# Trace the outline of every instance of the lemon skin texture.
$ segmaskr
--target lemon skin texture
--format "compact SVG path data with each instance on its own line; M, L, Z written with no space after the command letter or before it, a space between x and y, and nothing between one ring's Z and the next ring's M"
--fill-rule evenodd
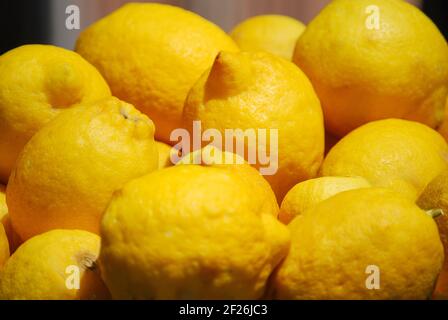
M251 145L241 137L234 137L235 144L240 143L246 147L244 158L249 161L248 153L257 154L264 151L270 156L270 165L276 168L275 174L264 174L280 202L289 189L299 182L315 177L323 159L324 145L324 131L322 113L319 101L307 77L293 63L264 52L249 53L249 52L236 53L220 52L211 69L203 74L191 90L185 103L184 112L184 126L191 129L194 120L201 120L202 130L213 129L217 130L226 138L226 129L254 130L259 137L255 146ZM278 130L278 139L270 139L271 129ZM267 166L261 164L259 160L249 163L259 169ZM259 129L265 129L267 139L263 142ZM274 152L278 153L278 161L275 162Z
M100 259L103 277L114 298L123 299L257 299L263 295L268 277L288 251L289 237L286 227L276 220L275 214L258 196L254 196L246 181L238 174L226 168L206 167L195 165L177 165L172 167L159 170L130 182L120 191L116 192L104 215L101 228L102 244Z
M5 300L75 300L106 299L110 297L107 289L101 279L96 263L100 248L100 238L96 235L82 230L54 230L34 237L24 243L9 259L0 274L0 299ZM67 271L70 266L79 268L79 289L66 284L73 284L69 278L72 273Z
M415 201L429 182L447 168L448 148L442 136L434 130L420 123L398 119L388 119L375 121L362 126L352 132L339 141L328 153L322 165L321 172L323 176L359 176L365 178L374 186L391 188Z
M304 213L305 211L323 201L341 192L354 189L371 187L370 183L365 179L361 177L319 177L299 183L290 190L282 201L279 216L280 221L286 224L292 221L295 217Z
M239 51L238 47L228 35L214 24L191 12L173 6L151 3L131 3L125 5L111 14L95 23L82 32L76 44L76 51L98 68L107 81L111 88L113 95L130 103L147 115L154 121L156 128L156 139L169 144L171 131L181 127L181 119L183 104L189 90L196 80L212 63L220 50Z
M448 219L447 215L448 211L448 170L445 170L427 185L417 201L417 204L424 210L428 210L433 211L442 210L443 214L437 217L435 220L438 226L440 237L444 247L445 258L448 256ZM448 300L448 261L445 259L444 265L438 279L436 287L433 294L433 299L441 299Z
M162 142L156 141L156 144L159 156L159 161L158 168L160 169L174 165L172 162L171 157L172 153L176 151L169 145Z
M391 190L379 188L366 188L342 192L322 202L296 218L288 226L291 232L291 250L273 278L276 299L425 299L430 298L444 259L443 250L436 224L432 218L408 199ZM374 275L367 266L374 266L379 276L379 289L368 288L373 281L368 277Z
M245 182L250 190L252 190L252 196L254 200L263 204L260 210L264 212L270 212L273 216L277 217L279 213L279 206L277 202L275 194L266 179L252 166L245 162L243 158L236 154L224 151L224 152L212 145L206 145L208 146L190 153L183 157L176 165L188 165L199 164L205 167L214 167L228 170L237 175Z
M100 73L90 64L75 52L49 45L24 45L0 55L0 182L6 184L15 162L20 152L26 143L35 133L52 119L65 110L78 103L89 103L110 96L110 89Z
M297 40L304 31L306 27L303 23L291 17L280 15L260 15L245 20L236 26L229 34L242 51L265 51L286 59L291 60Z
M7 188L6 198L13 228L23 240L52 229L79 229L98 233L101 217L114 191L121 188L128 181L157 169L158 163L158 152L153 138L154 126L151 120L130 105L115 98L107 98L104 100L73 108L60 115L36 134L25 147L14 170Z
M421 122L435 129L443 120L443 110L448 91L448 45L442 34L430 19L414 6L402 0L362 0L358 1L344 0L337 0L332 2L313 19L299 39L296 46L293 60L309 77L320 99L324 112L327 131L335 135L341 137L361 125L371 121L388 118L400 118Z

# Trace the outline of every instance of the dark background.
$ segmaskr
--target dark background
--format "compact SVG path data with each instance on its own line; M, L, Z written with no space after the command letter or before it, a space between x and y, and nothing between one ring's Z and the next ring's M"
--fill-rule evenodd
M448 0L428 0L423 2L423 9L426 14L433 20L442 32L447 40L448 41Z
M38 1L26 0L0 0L0 53L24 44L30 44L34 43L47 44L50 40L48 36L50 32L50 24L45 17L49 11L49 1L45 0Z
M0 0L0 54L8 50L24 44L36 43L45 44L51 43L51 23L49 20L50 4L51 0ZM438 26L447 40L448 38L448 0L425 0L423 3L423 10ZM276 9L274 3L272 8Z

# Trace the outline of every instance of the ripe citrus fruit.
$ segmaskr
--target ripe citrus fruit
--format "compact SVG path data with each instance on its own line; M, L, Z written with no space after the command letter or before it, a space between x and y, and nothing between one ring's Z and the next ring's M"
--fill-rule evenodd
M171 146L162 142L156 141L156 145L158 152L158 156L159 162L158 167L159 169L167 167L174 165L173 164L171 160L171 154L176 151L174 151Z
M8 208L7 208L5 192L6 191L6 187L2 185L0 185L0 222L3 222L8 213Z
M354 189L370 187L370 185L368 181L361 177L320 177L302 182L293 187L286 195L282 202L279 217L280 221L287 224L297 216L302 214L308 209L313 207L322 201L331 197L341 192Z
M110 90L99 72L79 55L71 51L48 45L26 45L12 50L0 56L0 175L0 182L6 183L16 159L26 142L44 125L57 115L73 105L80 103L87 103L110 96Z
M9 257L10 253L9 248L9 244L8 240L3 224L0 223L0 272L2 268L2 267Z
M9 244L9 252L12 254L16 249L22 242L22 241L17 234L13 229L11 222L10 215L8 214L8 210L6 202L5 187L0 184L0 225L2 225L6 234Z
M266 51L289 60L291 60L297 40L306 28L304 24L293 18L281 15L260 15L245 20L239 24L232 30L230 34L232 38L240 48L245 51Z
M100 247L100 238L96 235L86 231L74 230L53 230L32 238L25 242L8 260L0 274L0 300L66 300L89 299L104 299L109 297L108 291L101 279L96 263Z
M159 170L130 182L120 191L116 192L103 217L101 230L102 244L100 259L104 279L114 299L256 299L263 295L266 282L271 272L286 254L289 246L289 235L286 227L276 220L275 215L262 197L255 194L241 175L227 168L192 165L178 165Z
M267 181L261 176L257 170L245 162L243 158L236 154L228 152L223 152L217 148L211 145L207 145L207 146L199 150L192 152L181 159L176 165L195 164L199 164L203 166L208 166L221 168L229 170L236 174L247 183L248 188L253 191L252 192L253 199L258 198L256 201L264 204L259 208L264 212L271 212L273 216L277 217L278 215L279 209L275 194Z
M274 175L265 175L280 202L289 189L298 182L314 177L322 161L324 148L324 132L322 114L319 102L310 82L300 70L290 62L265 52L249 53L236 53L220 52L211 69L205 72L189 93L184 108L184 125L191 129L194 120L200 120L203 130L211 129L218 130L224 138L226 129L239 129L252 132L257 136L257 143L250 145L246 135L232 135L236 143L246 145L245 159L249 160L248 154L258 155L256 161L250 163L258 168L267 167L261 163L259 155L264 151L268 154L271 166L277 168ZM270 139L271 133L278 129L278 139ZM267 138L263 139L263 133L259 130L265 130ZM278 160L273 153L278 153Z
M158 161L158 152L153 138L154 128L152 121L130 105L115 98L108 98L93 104L81 105L64 112L37 133L25 147L11 176L7 189L7 202L14 229L24 241L33 236L52 229L80 229L98 233L102 214L114 191L120 188L128 181L157 169Z
M388 119L375 121L361 126L340 140L330 151L324 160L321 171L324 176L360 176L366 178L372 185L391 188L415 200L431 180L447 168L448 146L440 134L425 125L415 122L398 119Z
M290 252L273 277L273 293L276 298L283 299L424 299L430 297L444 258L442 246L436 225L432 218L408 199L391 190L379 188L365 188L342 192L320 203L292 221L288 226L290 230L292 239Z
M448 169L439 175L432 181L427 186L416 203L424 210L436 210L441 209L445 213L436 219L441 239L444 246L445 256L446 257L443 269L439 277L434 293L434 298L448 299L448 215Z
M335 135L342 136L359 126L370 121L388 118L402 118L421 122L435 128L442 121L444 104L448 93L448 44L437 28L418 8L400 0L335 0L322 10L308 26L297 42L293 60L309 77L315 88L323 107L327 129Z
M151 117L156 126L156 139L169 143L170 131L180 127L183 104L188 91L203 71L209 67L220 50L236 51L238 48L231 38L214 24L191 12L173 6L150 3L132 3L124 6L110 15L100 20L81 33L76 45L76 51L97 67L109 84L115 96L133 104L140 110Z
M448 97L447 97L445 109L445 114L444 119L441 125L438 129L439 133L444 137L447 142L448 140Z

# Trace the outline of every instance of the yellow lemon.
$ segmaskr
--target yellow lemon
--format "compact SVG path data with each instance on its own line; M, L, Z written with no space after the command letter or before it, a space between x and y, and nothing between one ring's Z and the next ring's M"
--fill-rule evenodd
M0 57L0 182L6 183L16 159L26 142L43 126L60 113L73 105L80 103L88 103L111 95L108 86L98 71L80 56L71 51L48 45L26 45L9 51Z
M254 159L249 163L259 168L269 168L265 175L280 202L289 189L297 183L315 176L322 161L324 149L324 132L322 114L319 101L309 81L301 71L290 62L267 53L236 53L220 52L211 69L204 73L189 93L184 108L184 124L192 131L193 121L200 120L203 130L216 130L224 137L229 137L225 129L234 129L231 137L236 143L246 147L245 160ZM269 155L269 164L263 164L260 158L260 153ZM243 134L237 134L238 128ZM226 144L232 139L227 138Z
M37 133L25 147L11 176L7 189L7 204L14 229L24 241L33 236L52 229L80 229L98 233L99 229L100 219L114 191L120 188L128 181L157 169L158 163L158 152L153 138L154 126L151 120L130 105L115 98L108 98L93 104L81 105L64 112Z
M240 48L245 51L266 51L289 60L291 60L297 40L306 28L303 23L291 17L280 15L260 15L245 20L239 24L232 30L230 34L233 39Z
M3 226L4 225L0 223L0 270L1 270L3 265L7 260L8 259L10 254L8 238L4 228Z
M53 230L32 238L25 242L8 260L0 274L0 299L5 300L67 300L90 299L104 299L109 297L108 291L101 279L96 263L100 247L100 238L96 235L86 231L74 230Z
M323 107L327 129L335 135L342 136L359 126L370 121L388 118L401 118L421 122L435 128L443 119L443 108L448 92L448 44L437 28L418 8L400 0L334 0L313 19L297 42L293 60L309 77L315 88Z
M159 161L158 168L160 169L174 165L173 164L171 159L171 155L176 151L169 145L162 142L156 141L156 145L158 152L159 158L158 156Z
M361 177L321 177L302 182L293 187L286 195L282 202L279 215L279 220L286 224L287 224L297 216L302 214L307 210L315 206L319 203L341 192L349 190L369 187L371 186L368 181Z
M173 6L150 3L132 3L126 5L92 25L81 33L76 45L76 51L97 67L109 84L115 96L133 104L140 110L151 117L156 126L156 138L169 144L170 133L172 130L180 127L183 104L188 91L200 75L209 67L220 50L236 51L238 48L231 38L214 24L191 12Z
M291 233L291 248L288 255L273 277L272 287L274 296L279 299L424 299L430 297L444 258L443 251L436 224L432 218L408 199L391 190L379 188L363 188L340 193L320 203L292 221L288 226Z
M0 222L3 222L8 213L8 208L7 208L5 192L6 191L6 187L0 184Z
M256 299L263 295L266 282L270 274L287 253L289 245L289 235L286 227L276 220L275 215L265 204L265 200L255 194L244 179L234 171L214 166L206 167L195 165L178 165L160 170L130 182L120 191L116 192L103 217L101 230L102 244L100 259L104 279L114 298L123 299Z
M447 97L445 109L445 114L444 119L442 123L438 129L438 132L444 137L447 142L448 140L448 97Z
M265 180L256 169L248 164L243 158L236 154L220 150L214 146L208 144L207 146L199 150L190 153L183 157L176 165L197 164L204 166L208 166L222 168L229 170L236 174L243 180L246 182L248 187L252 192L254 199L257 198L258 202L263 203L262 210L265 212L271 212L276 218L278 215L279 209L275 194L266 179Z
M7 189L2 185L0 185L0 225L2 225L8 241L9 243L9 253L13 253L15 250L22 242L18 236L14 231L12 226L10 217L8 213L8 207L7 209L5 190Z
M417 203L423 210L442 210L444 214L436 218L436 221L438 226L441 239L444 246L445 254L446 259L441 273L438 280L434 293L434 298L441 299L448 299L448 220L448 170L446 170L429 183L419 198Z
M362 126L352 132L339 141L330 151L324 160L321 171L324 176L360 176L366 178L372 185L377 186L391 188L415 200L431 180L447 168L448 146L440 134L425 125L415 122L397 119L375 121Z

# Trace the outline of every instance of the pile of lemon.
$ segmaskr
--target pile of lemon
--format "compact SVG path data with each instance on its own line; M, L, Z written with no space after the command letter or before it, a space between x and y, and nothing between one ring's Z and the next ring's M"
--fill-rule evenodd
M418 9L400 0L334 0L306 26L291 18L274 15L254 17L236 26L229 35L200 16L176 7L159 4L128 4L82 31L74 51L45 45L26 45L0 55L0 225L0 299L411 299L448 298L448 264L443 257L448 251L448 147L443 135L448 127L444 119L448 93L448 44L433 23ZM278 129L278 169L274 175L259 175L260 163L237 162L224 164L219 157L239 157L210 146L201 146L174 164L170 135L177 128L191 129L192 121L201 121L203 129ZM259 151L268 150L272 141L258 142Z

